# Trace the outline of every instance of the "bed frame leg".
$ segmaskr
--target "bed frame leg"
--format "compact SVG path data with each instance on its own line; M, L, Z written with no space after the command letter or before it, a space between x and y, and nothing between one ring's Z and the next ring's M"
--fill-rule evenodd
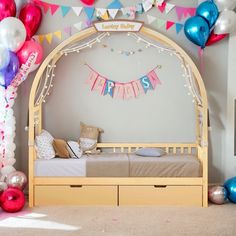
M208 188L207 184L204 184L203 187L203 207L208 207Z

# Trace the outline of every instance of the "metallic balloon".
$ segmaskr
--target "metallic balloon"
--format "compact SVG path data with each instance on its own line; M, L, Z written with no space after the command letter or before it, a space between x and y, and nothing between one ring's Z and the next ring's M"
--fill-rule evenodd
M209 200L213 203L217 204L221 205L219 204L224 204L226 202L227 198L227 194L226 189L222 186L213 186L209 188L208 195Z
M10 53L9 51L4 45L0 44L0 71L6 68L8 65L10 61Z
M16 52L22 47L25 41L26 37L26 31L24 26L22 22L18 19L14 17L10 17L6 18L0 22L0 43L1 43L7 48L11 51Z
M3 19L11 16L14 17L16 16L16 5L14 1L15 0L0 0L0 21L3 20Z
M234 10L236 6L236 0L214 0L214 1L217 6L219 11L228 10Z
M185 22L184 29L185 34L188 39L197 45L203 48L204 48L207 41L210 33L210 29L208 24L202 17L198 16L193 16L195 17L191 17Z
M212 31L209 38L208 39L207 44L206 42L206 46L209 46L215 44L215 43L220 41L229 35L230 34L215 34L214 31Z
M26 175L22 172L18 171L15 171L13 172L8 175L7 176L6 182L8 186L8 187L17 188L21 190L23 190L25 187L27 183L27 179Z
M226 11L221 12L217 20L215 25L214 32L217 34L226 34L234 32L236 29L236 14L235 12L230 10L226 10Z
M228 198L231 202L236 203L236 177L234 177L229 179L224 183L224 187L226 188L228 196Z
M0 193L5 190L7 189L7 184L5 182L1 181L0 182Z
M213 2L205 1L198 6L196 11L196 15L203 17L208 23L210 28L214 25L218 17L219 13L217 7Z

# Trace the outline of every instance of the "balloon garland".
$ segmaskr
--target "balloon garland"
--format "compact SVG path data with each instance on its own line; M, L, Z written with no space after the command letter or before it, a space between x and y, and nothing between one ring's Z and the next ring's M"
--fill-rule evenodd
M41 9L32 2L23 0L0 0L0 197L0 205L2 209L8 212L15 212L21 210L25 202L23 191L27 181L26 176L21 172L17 172L13 166L15 162L15 153L16 146L14 142L15 132L15 120L13 108L14 102L17 95L17 90L21 83L27 78L28 74L36 69L42 61L43 57L43 50L41 45L32 39L32 37L36 32L40 25L42 17ZM19 14L19 18L15 17Z

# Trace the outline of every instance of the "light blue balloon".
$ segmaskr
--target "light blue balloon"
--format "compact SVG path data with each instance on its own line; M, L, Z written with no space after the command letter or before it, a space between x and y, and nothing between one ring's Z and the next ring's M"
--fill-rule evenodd
M10 53L8 49L4 46L1 43L0 46L0 71L6 68L8 65L10 61Z
M207 22L201 17L199 16L193 16L195 17L191 17L185 22L184 29L185 34L188 39L195 44L203 48L204 48L207 41L209 37L210 33L210 29Z
M224 183L224 187L225 187L227 192L228 198L231 202L236 203L236 177L232 177L234 178L229 179Z
M211 1L206 1L202 3L201 3L198 7L196 11L196 15L199 16L203 17L208 23L210 28L214 25L219 15L219 12L217 7L215 3Z

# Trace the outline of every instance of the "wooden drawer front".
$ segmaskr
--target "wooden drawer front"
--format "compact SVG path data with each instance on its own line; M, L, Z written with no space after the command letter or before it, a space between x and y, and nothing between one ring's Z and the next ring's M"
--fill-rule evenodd
M119 205L183 205L202 206L202 186L119 186Z
M117 186L35 186L35 205L91 205L117 205Z

